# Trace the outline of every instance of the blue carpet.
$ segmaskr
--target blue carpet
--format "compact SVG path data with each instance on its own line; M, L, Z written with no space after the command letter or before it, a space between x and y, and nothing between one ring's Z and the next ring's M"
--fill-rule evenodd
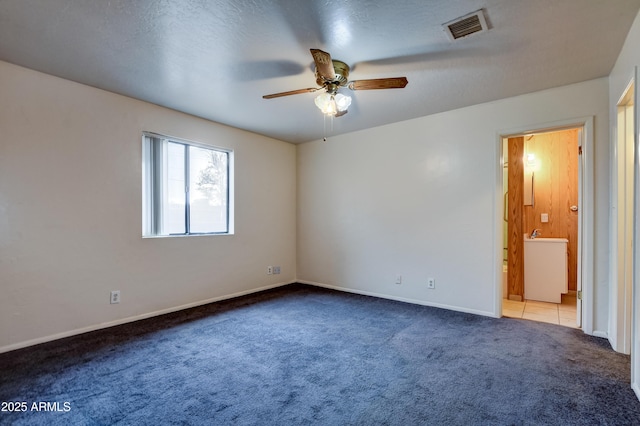
M302 285L290 286L1 354L0 402L27 402L26 412L0 412L0 424L31 425L227 425L640 425L640 404L630 387L630 357L612 351L606 340L584 335L580 330L514 319L496 319L321 289ZM33 411L33 402L50 402L45 411Z

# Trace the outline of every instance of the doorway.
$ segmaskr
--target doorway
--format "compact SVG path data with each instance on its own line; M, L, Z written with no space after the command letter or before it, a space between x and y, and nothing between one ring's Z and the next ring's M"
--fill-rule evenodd
M502 260L501 313L505 316L541 321L577 328L582 327L582 277L582 254L583 250L582 231L583 216L581 206L582 202L584 158L582 152L585 139L585 125L588 119L583 123L520 133L502 136L502 208L501 213ZM540 247L538 243L561 242L567 247L555 258L567 262L558 269L564 272L564 288L548 300L527 296L525 289L525 251L533 246ZM535 230L540 239L534 240L527 238ZM558 277L558 282L563 283L563 277ZM529 278L532 268L529 260Z

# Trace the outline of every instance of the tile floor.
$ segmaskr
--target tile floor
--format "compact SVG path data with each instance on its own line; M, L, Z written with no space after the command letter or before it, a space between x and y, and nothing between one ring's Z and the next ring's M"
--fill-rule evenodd
M560 304L527 300L523 302L519 302L506 299L503 299L503 316L507 317L524 319L555 324L576 328L576 298L575 294L570 294L566 295L562 295L562 303Z

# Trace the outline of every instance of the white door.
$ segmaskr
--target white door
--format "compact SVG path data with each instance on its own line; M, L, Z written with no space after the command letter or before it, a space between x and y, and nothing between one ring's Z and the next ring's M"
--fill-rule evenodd
M632 323L631 330L631 385L637 396L640 400L640 286L639 282L640 278L640 251L636 245L634 245L633 261L634 271L631 298ZM640 173L639 164L640 148L639 144L640 110L637 106L638 98L638 66L634 71L634 85L633 102L635 106L634 117L634 144L635 148L634 163L634 178L635 182L634 197L635 212L634 219L634 237L635 241L639 241L640 233L640 215L638 215L640 204Z

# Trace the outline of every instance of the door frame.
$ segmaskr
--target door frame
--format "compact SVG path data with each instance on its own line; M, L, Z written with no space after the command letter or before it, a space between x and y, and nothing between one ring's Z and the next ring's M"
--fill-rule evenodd
M545 133L578 128L579 132L578 146L582 148L582 153L579 157L579 194L578 243L578 255L577 288L582 290L581 317L582 329L586 334L599 335L593 331L594 291L594 185L594 116L587 116L571 119L530 125L499 131L497 137L495 154L497 159L496 186L494 197L496 209L495 236L495 257L494 304L495 308L494 313L496 317L502 317L502 297L503 221L503 192L503 168L505 159L503 157L503 143L509 138L535 133Z
M636 119L632 117L631 130L628 126L627 106L630 100L634 105L634 116L636 112L635 91L635 78L632 76L616 103L615 123L613 127L611 165L611 184L612 188L610 238L610 280L611 284L609 292L609 316L608 335L609 341L614 350L622 353L629 354L631 350L631 331L632 321L631 308L632 288L636 272L635 246L636 236L636 216L637 172L638 162L635 153L637 144ZM631 253L627 247L629 233L633 242ZM628 200L628 184L632 185L632 198ZM630 165L634 176L628 175ZM627 268L631 268L631 278L627 272ZM627 136L630 129L632 134L630 140ZM621 113L625 115L622 123L620 117ZM629 212L629 206L630 201L632 208ZM629 152L630 143L633 149Z

